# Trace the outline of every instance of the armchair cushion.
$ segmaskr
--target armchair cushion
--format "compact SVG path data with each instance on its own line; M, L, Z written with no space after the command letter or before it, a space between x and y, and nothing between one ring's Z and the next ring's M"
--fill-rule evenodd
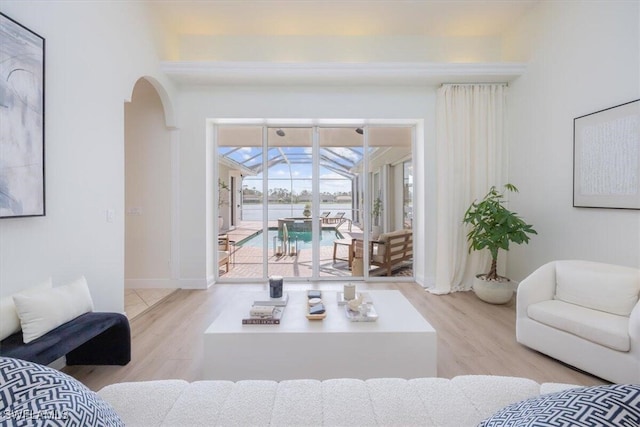
M556 264L556 299L588 308L622 316L628 316L638 301L638 295L640 291L640 273L638 269L615 266L599 263L579 261L568 261Z
M567 332L612 349L625 352L630 350L630 338L628 333L629 323L629 318L599 311L595 311L584 307L556 300L549 300L530 305L527 310L530 318L544 324Z

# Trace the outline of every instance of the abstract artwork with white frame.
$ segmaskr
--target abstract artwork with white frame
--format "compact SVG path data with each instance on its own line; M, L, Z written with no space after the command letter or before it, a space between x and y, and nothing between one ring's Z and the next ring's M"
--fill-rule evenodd
M45 216L44 143L44 95L45 39L0 12L0 197L0 218L35 216Z
M574 118L574 184L573 207L586 207L632 209L640 209L640 99Z

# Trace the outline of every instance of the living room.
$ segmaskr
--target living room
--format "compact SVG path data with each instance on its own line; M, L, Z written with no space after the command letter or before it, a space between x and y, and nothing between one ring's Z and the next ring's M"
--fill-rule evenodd
M438 29L439 18L424 14L435 2L326 2L224 2L211 2L223 18L215 32L186 13L207 15L199 2L178 2L189 9L181 16L168 5L131 1L114 2L2 1L0 11L46 39L45 216L0 219L0 298L14 294L50 277L57 286L85 275L96 310L123 313L127 276L125 270L125 109L140 78L152 83L162 103L170 162L168 169L171 222L167 234L164 276L142 278L180 291L165 301L167 313L156 309L152 319L133 322L133 367L83 368L81 376L94 389L115 381L169 378L196 378L202 362L197 341L188 351L195 360L184 373L180 356L173 352L164 360L148 331L157 320L159 333L180 336L193 312L208 311L194 320L193 328L205 329L237 286L215 285L213 202L215 182L209 127L210 120L279 119L284 124L310 118L355 121L412 120L417 127L415 146L414 283L398 284L378 279L361 287L402 289L427 318L438 310L452 316L471 316L475 310L482 319L497 318L505 335L497 338L525 351L514 339L515 303L497 308L483 305L467 292L448 293L438 281L437 206L453 194L439 191L437 175L437 92L443 83L508 83L506 99L504 179L520 189L510 197L510 206L539 231L528 245L516 245L502 255L504 274L518 283L548 261L578 259L638 268L640 257L640 223L637 210L573 207L574 118L640 98L640 7L637 1L590 1L459 2L446 12L465 17L461 28ZM487 367L481 358L458 358L464 351L464 338L439 362L439 375L482 374L527 376L527 365L504 359ZM587 385L599 382L588 375L582 377L553 360L525 358L558 373L557 380ZM313 286L336 291L342 284L293 282L288 285L301 290ZM452 336L476 336L478 331L446 331L449 321L428 319ZM206 77L184 65L205 61ZM266 280L246 286L251 290L266 289ZM223 26L232 15L238 27ZM490 345L485 354L501 357ZM192 304L206 292L203 305ZM385 11L391 25L383 27ZM315 19L301 21L305 13ZM554 381L541 375L537 381Z

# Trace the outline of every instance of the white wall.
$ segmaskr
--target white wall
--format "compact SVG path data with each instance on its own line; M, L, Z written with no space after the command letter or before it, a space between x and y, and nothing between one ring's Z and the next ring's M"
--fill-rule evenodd
M205 259L207 243L206 225L210 218L212 203L207 203L208 191L204 183L214 184L212 177L206 180L206 163L211 161L205 141L206 131L205 120L216 118L314 118L337 119L341 118L402 119L413 119L424 120L426 132L420 134L417 142L416 157L420 158L417 164L426 164L425 172L415 177L419 191L434 189L435 165L434 157L426 154L433 151L434 138L435 92L433 88L421 87L356 87L276 87L257 86L253 87L195 88L182 90L179 101L183 107L178 115L181 123L180 182L181 276L184 287L204 287L211 278L207 276L207 265L211 265L211 260ZM432 249L423 247L418 251L424 259L415 259L415 272L420 281L433 274L435 256ZM435 222L435 211L425 209L425 197L416 197L416 213L426 219L416 219L416 228L425 234L426 222ZM432 239L419 236L420 245ZM432 197L427 193L426 198Z
M124 102L131 94L138 77L156 74L157 62L149 35L144 6L138 2L5 1L0 4L2 12L46 38L45 158L46 166L46 217L0 220L0 295L4 296L20 290L49 276L53 277L54 285L65 283L82 274L86 275L97 310L123 311L124 255ZM106 222L106 210L114 210L114 222ZM171 85L159 78L169 90Z
M636 1L607 1L583 2L567 1L540 2L506 37L504 53L507 60L528 60L526 73L511 84L508 97L510 124L508 131L510 144L509 180L521 189L519 194L512 197L512 207L539 231L528 246L515 246L509 254L508 275L518 281L547 261L558 259L584 259L640 267L640 210L589 209L572 207L573 141L573 118L640 98L640 3Z
M499 62L501 54L501 40L499 36L476 37L434 37L410 35L395 36L371 35L354 36L322 35L213 35L190 34L178 36L179 53L172 55L167 52L167 56L174 60L191 61L220 61L333 62L383 62L387 61L408 62Z
M154 287L174 287L171 278L171 147L171 133L167 130L163 106L156 90L146 79L140 79L136 84L133 92L132 101L125 106L125 288Z

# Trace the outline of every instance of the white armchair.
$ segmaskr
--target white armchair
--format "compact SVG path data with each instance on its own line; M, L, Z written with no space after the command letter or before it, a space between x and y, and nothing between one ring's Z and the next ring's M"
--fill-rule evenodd
M518 288L516 329L517 341L531 348L604 379L618 383L640 383L640 269L586 261L554 261L542 266L521 282Z

